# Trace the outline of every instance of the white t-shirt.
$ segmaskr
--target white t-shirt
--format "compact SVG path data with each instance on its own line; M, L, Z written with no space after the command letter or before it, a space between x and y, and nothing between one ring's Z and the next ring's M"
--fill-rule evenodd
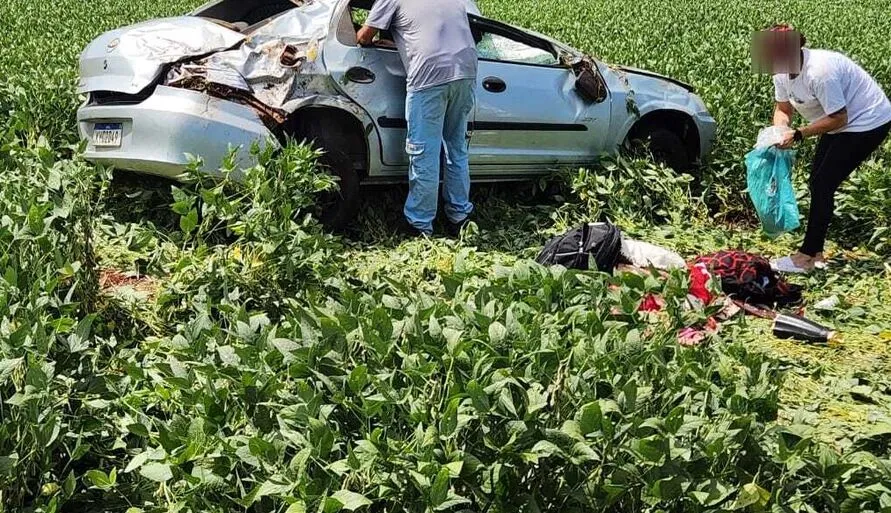
M793 81L788 74L774 74L775 97L778 102L790 102L798 113L811 123L847 107L848 122L846 126L830 133L853 132L867 132L891 122L891 103L879 85L862 67L846 56L833 51L803 49L802 71Z

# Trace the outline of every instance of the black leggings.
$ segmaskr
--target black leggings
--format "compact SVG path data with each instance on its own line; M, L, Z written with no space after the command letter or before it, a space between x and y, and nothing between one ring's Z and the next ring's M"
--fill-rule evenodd
M840 186L883 142L891 129L891 122L867 132L847 132L823 135L819 141L813 163L809 182L811 195L811 203L805 239L800 251L805 255L815 256L823 251L830 222L834 211L835 193Z

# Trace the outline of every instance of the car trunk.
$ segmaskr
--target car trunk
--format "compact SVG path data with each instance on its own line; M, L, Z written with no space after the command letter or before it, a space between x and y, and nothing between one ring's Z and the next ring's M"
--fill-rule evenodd
M148 21L102 34L87 46L80 58L80 81L77 89L79 93L101 92L93 96L117 102L135 101L145 95L146 90L157 84L167 65L192 58L197 58L237 47L246 39L244 32L254 25L303 4L302 0L218 0L204 5L189 15Z
M108 32L98 37L87 46L80 58L80 81L77 89L78 93L111 92L136 95L155 84L168 64L188 58L209 54L237 46L246 38L238 32L203 18L185 16L154 20Z

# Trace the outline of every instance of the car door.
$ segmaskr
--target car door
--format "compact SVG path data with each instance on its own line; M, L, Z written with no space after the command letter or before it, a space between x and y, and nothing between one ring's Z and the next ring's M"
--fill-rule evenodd
M526 172L542 172L542 166L591 162L603 151L607 133L610 110L609 101L590 103L581 98L575 90L575 73L569 65L563 64L557 48L546 40L510 26L482 18L471 17L471 25L478 43L479 69L476 87L476 106L471 143L471 166L479 174Z
M371 5L371 1L354 1L345 6L344 12L335 14L340 16L335 34L330 35L325 44L323 55L327 69L341 91L366 111L375 124L380 137L381 149L382 174L403 174L408 165L408 158L405 149L407 126L405 115L406 85L406 72L397 49L377 46L359 47L356 38L356 31L361 25ZM385 32L381 38L390 38Z

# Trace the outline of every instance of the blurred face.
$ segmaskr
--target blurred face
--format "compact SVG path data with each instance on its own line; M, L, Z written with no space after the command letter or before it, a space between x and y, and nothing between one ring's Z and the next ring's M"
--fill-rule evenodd
M794 30L762 30L754 33L752 39L752 61L753 69L756 73L779 74L799 74L801 70L801 34Z

